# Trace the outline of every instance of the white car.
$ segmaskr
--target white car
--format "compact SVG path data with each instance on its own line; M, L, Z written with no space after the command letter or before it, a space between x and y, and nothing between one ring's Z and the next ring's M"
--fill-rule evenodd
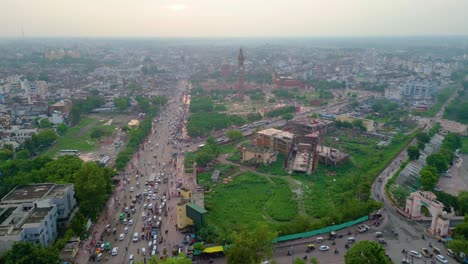
M153 194L152 196L152 200L156 200L157 198L156 194Z
M446 264L448 263L448 261L444 256L439 254L440 255L436 255L436 259L440 262Z
M124 229L124 233L127 234L128 232L128 227L125 227Z
M131 218L128 222L128 226L129 224L130 226L134 224L133 220Z
M134 260L134 256L135 255L131 254L130 253L129 260Z
M125 237L125 234L121 233L123 234L120 234L119 239L119 241L123 241Z
M130 192L133 192L134 191L134 187L130 187Z
M133 242L138 242L139 240L138 232L135 232L133 236Z
M148 244L148 248L151 248L153 244L152 241L149 241Z
M328 251L330 249L329 246L323 245L321 246L320 246L319 250L322 251Z
M117 256L118 252L118 247L114 247L112 250L111 255L113 256Z
M422 257L421 253L418 252L414 250L411 250L409 253L409 255L417 258L422 258Z

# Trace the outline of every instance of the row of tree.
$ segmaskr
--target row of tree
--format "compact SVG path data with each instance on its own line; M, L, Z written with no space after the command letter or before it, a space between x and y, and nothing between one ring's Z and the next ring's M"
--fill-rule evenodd
M156 112L160 110L160 107L166 104L168 100L165 96L157 96L150 99L141 96L136 98L140 108L147 111L147 115L145 119L135 128L129 130L129 141L126 146L118 155L116 159L115 166L116 170L120 170L124 169L127 164L138 149L140 145L147 137L151 133L152 125L152 120L156 113ZM125 127L126 132L129 128Z
M53 160L47 157L41 157L30 160L21 160L17 159L6 162L0 165L0 169L2 176L0 179L0 194L2 197L17 185L25 184L49 182L56 183L74 183L76 196L80 205L80 209L87 218L95 219L98 213L103 207L106 200L106 196L111 193L111 179L115 172L110 168L98 166L95 162L84 162L77 157L66 155Z
M233 125L240 126L246 123L246 120L241 117L237 115L232 115L217 113L196 113L191 115L188 119L187 131L189 135L193 137L209 135L212 130L218 130L226 128Z
M270 118L272 117L276 117L289 113L294 113L296 109L295 106L287 106L289 107L285 107L273 110L266 113L265 116Z
M352 122L340 121L335 121L335 123L336 127L343 128L357 129L363 131L367 131L366 127L364 125L362 120L359 120L357 119Z
M432 191L438 182L440 174L445 172L452 161L454 154L454 150L461 148L462 144L461 137L453 133L449 133L444 139L441 146L440 150L436 153L429 155L426 159L426 166L422 169L420 173L420 177L421 189L426 190Z
M101 106L104 104L104 99L94 93L94 95L90 95L85 99L81 99L73 100L72 103L72 107L70 111L69 117L69 121L71 125L73 125L78 124L82 117L84 115L91 112L92 110Z

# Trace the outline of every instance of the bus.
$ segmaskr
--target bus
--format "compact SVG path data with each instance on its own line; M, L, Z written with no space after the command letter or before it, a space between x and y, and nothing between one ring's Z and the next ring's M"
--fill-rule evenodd
M79 151L77 150L61 150L60 153L61 156L68 155L77 156L79 155Z
M242 131L247 131L245 130L249 129L249 125L244 125L240 127L239 130Z

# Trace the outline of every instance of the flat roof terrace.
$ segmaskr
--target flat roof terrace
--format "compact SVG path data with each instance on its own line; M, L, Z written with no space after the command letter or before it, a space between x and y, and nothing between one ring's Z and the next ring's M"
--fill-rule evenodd
M35 200L43 197L53 188L54 184L48 183L43 183L45 184L25 185L20 185L16 187L9 193L4 197L1 200L2 203L6 202L19 201L24 201Z
M41 208L36 208L35 210L28 218L24 223L24 224L39 223L44 219L52 208L53 207L45 207Z

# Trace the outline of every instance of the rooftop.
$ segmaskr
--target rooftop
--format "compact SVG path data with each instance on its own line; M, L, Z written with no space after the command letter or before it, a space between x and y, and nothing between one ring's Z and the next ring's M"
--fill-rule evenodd
M272 136L280 132L283 132L280 130L272 128L267 128L269 129L265 129L257 132L259 134L268 136Z
M25 224L35 223L39 223L47 216L49 212L53 207L44 207L42 208L35 208L34 212L32 213L24 223Z
M54 184L48 183L42 183L44 184L24 185L20 185L16 187L11 191L6 196L1 199L1 202L15 201L34 200L44 197L54 186Z
M277 138L288 139L293 139L294 135L293 133L285 131L281 131L281 129L277 134L273 135Z
M192 208L196 211L201 214L207 213L207 211L203 208L193 203L188 203L190 204L186 205Z
M268 153L273 152L267 148L258 147L254 145L247 145L243 147L245 150L258 153Z
M65 184L61 185L57 185L53 186L52 190L43 198L58 198L63 197L63 194L64 196L66 189L67 191L69 187L70 189L70 185L68 184Z

